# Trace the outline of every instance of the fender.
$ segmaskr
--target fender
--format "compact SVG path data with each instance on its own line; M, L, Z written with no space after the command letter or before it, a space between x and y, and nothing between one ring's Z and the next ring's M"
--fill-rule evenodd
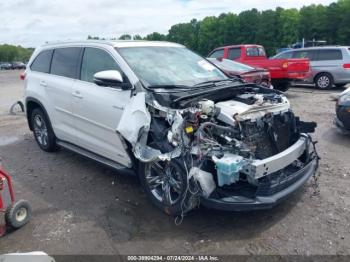
M49 116L45 108L41 102L37 99L33 97L26 97L25 102L25 109L28 125L30 130L33 131L33 129L30 117L31 117L28 113L28 104L29 102L33 102L39 105L39 106L43 111L44 114L48 121L49 127L50 125L51 130L53 130Z

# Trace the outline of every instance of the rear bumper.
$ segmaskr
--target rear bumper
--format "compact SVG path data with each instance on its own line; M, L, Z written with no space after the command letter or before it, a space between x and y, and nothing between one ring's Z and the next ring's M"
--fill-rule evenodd
M318 164L318 160L316 156L314 159L301 169L296 172L293 176L300 178L288 187L272 195L268 196L257 196L254 198L249 198L237 196L220 199L202 198L201 204L209 208L228 211L246 211L262 209L267 209L271 208L279 203L285 199L290 195L299 189L307 182L309 178L315 174Z

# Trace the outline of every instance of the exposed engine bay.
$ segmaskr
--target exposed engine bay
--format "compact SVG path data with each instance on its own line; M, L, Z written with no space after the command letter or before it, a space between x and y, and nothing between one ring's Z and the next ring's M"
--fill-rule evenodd
M182 203L182 214L196 207L201 199L209 199L227 201L243 201L259 196L268 196L286 188L298 179L298 172L317 156L314 145L308 133L314 132L317 123L304 123L292 113L288 99L281 93L247 88L233 94L229 99L223 100L216 96L194 100L182 101L178 108L172 108L166 103L158 103L163 99L154 99L161 94L151 94L140 93L135 96L135 105L130 105L134 110L135 120L128 118L124 125L122 120L118 130L122 136L132 144L135 158L147 166L158 165L165 167L166 163L175 162L181 169L185 175L185 181L178 180L178 185L187 184L177 192ZM174 199L168 197L162 200L167 205L172 205ZM137 135L126 127L132 125L138 130ZM165 185L158 181L152 190ZM163 198L160 192L158 198Z

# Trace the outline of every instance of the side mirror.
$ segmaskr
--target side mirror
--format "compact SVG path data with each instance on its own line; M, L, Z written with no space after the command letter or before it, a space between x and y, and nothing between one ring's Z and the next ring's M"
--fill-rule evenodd
M119 87L123 89L124 90L130 89L131 87L131 85L126 83L123 83L123 78L121 74L118 70L105 70L107 71L96 72L98 73L94 74L94 83L100 86L115 87Z

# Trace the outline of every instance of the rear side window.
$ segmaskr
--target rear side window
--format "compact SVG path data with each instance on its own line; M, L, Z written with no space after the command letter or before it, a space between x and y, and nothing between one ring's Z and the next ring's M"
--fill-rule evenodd
M80 54L81 48L75 47L71 47L67 48L63 48L55 49L54 52L52 60L51 69L51 74L62 76L70 78L77 78L77 67Z
M246 55L251 57L266 56L265 50L261 47L248 47L246 50Z
M233 60L237 59L241 57L241 48L230 48L229 51L228 55L228 59Z
M82 64L81 71L81 80L89 82L93 82L93 78L94 74L101 71L110 70L118 70L120 71L119 67L115 61L107 52L100 49L94 48L85 48Z
M341 50L337 49L320 49L318 55L318 59L319 61L334 60L341 60L343 59Z
M224 49L218 49L220 50L216 50L212 53L211 53L209 57L212 58L223 58L224 56Z
M50 65L52 56L53 50L45 50L47 51L42 51L35 59L33 63L32 63L30 67L32 71L40 72L45 73L49 73L50 69Z
M311 61L315 61L317 58L317 51L315 50L302 50L298 51L294 51L293 54L293 58L307 58Z

